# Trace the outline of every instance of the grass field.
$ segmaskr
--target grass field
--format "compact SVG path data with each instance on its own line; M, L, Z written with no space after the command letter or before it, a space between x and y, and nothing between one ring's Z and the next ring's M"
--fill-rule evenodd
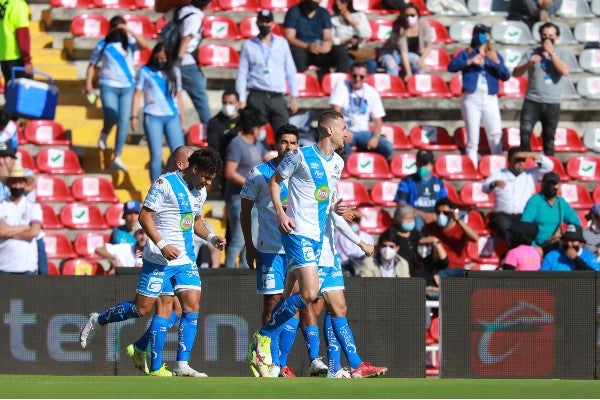
M206 398L596 398L600 397L600 381L550 380L469 380L443 379L345 379L341 380L313 378L277 379L237 378L232 377L199 379L187 378L159 378L124 376L56 376L0 375L0 398Z

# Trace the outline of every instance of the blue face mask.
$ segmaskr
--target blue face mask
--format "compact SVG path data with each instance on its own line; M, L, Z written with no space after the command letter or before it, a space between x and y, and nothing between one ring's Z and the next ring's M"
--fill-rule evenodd
M449 217L446 215L442 213L437 216L437 223L441 228L445 228L448 225L449 221Z
M487 41L487 34L483 32L481 32L477 34L477 40L480 46L486 43Z
M415 226L415 220L411 220L413 221L406 222L402 222L401 224L401 228L405 231L410 231L414 230Z
M421 178L422 179L423 179L427 178L430 174L430 168L427 166L422 166L418 168L418 173Z

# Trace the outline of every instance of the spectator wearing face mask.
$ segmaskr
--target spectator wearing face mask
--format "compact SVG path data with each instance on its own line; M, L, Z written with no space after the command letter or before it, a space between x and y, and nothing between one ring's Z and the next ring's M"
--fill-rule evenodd
M585 240L585 248L590 251L596 252L600 243L600 203L596 203L590 210L586 217L589 222L587 228L583 231L583 235Z
M600 270L600 266L594 253L584 248L585 242L581 226L570 224L566 227L562 237L562 246L549 251L543 258L540 271L562 271L585 270L591 270L596 271Z
M360 266L365 258L365 253L353 242L347 238L337 230L335 230L334 235L335 247L338 253L343 270L348 271L351 276L357 276L360 270ZM349 224L353 232L366 244L373 245L373 237L368 233L361 230L360 227L361 216L357 215Z
M395 237L392 233L380 235L377 246L378 250L373 256L365 258L360 270L360 277L406 278L410 276L408 262L398 254L399 247Z

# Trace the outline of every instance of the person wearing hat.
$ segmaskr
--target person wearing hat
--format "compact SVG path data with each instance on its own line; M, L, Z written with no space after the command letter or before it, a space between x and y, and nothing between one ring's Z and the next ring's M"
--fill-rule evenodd
M289 116L285 96L287 91L286 81L291 95L290 110L293 115L298 109L297 99L299 95L298 87L296 81L296 68L288 42L280 36L272 34L276 26L271 10L263 9L258 13L256 22L259 30L258 36L244 41L240 54L240 59L236 81L236 88L242 108L247 106L257 111L264 119L269 121L274 131L288 122Z
M521 220L523 222L533 222L538 225L539 231L533 243L533 245L538 247L540 252L546 253L559 245L560 239L560 225L564 223L582 226L576 212L564 198L558 195L560 177L556 173L551 171L544 174L542 180L541 191L530 198L525 207Z
M591 270L596 271L600 270L600 266L594 253L584 248L585 241L582 229L580 225L568 224L565 229L562 236L562 246L552 250L544 256L540 269L542 271L562 271L585 270Z
M585 217L589 222L587 228L583 231L583 235L585 240L585 248L590 251L595 252L597 251L600 244L600 202L592 206L589 212Z
M434 154L428 150L420 150L417 154L416 158L417 172L403 178L399 186L394 200L398 205L405 204L413 208L415 215L415 229L420 230L425 224L436 220L435 205L437 201L448 196L448 194L442 179L433 174Z
M137 242L134 234L136 227L139 223L138 221L141 210L141 205L139 201L135 200L131 200L124 203L122 216L125 224L114 228L111 234L109 241L112 244L116 244L125 243L133 245Z
M452 58L448 66L448 72L462 72L462 92L461 109L466 131L466 153L476 167L478 166L478 155L480 131L480 126L482 122L486 133L491 154L502 154L502 148L501 138L502 134L501 117L497 93L499 89L499 80L506 81L510 78L510 74L504 63L502 56L496 51L491 43L490 28L482 24L476 24L473 30L470 46L459 52L457 56Z
M42 211L39 204L29 201L25 198L26 186L34 181L34 177L27 174L21 165L15 164L8 175L0 178L3 184L9 188L10 196L0 202L0 273L35 275L38 270L38 249L36 239L41 231Z

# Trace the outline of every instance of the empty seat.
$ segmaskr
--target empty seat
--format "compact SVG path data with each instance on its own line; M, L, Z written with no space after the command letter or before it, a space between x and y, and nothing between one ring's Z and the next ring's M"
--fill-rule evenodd
M206 38L218 39L235 40L242 39L236 23L232 18L224 15L213 16L205 16L202 22L202 27L203 37Z
M588 149L597 153L600 153L600 128L589 128L584 131L584 144Z
M592 21L588 22L580 22L575 25L574 31L574 35L576 40L581 43L587 43L591 42L595 43L600 42L600 22Z
M579 58L579 63L582 69L586 71L590 72L594 74L600 74L600 49L589 48L591 49L585 49L580 53Z
M24 130L24 135L28 142L39 145L70 146L71 142L69 132L66 131L60 123L50 120L28 120L25 125Z
M592 18L595 16L591 11L587 0L562 0L561 6L556 10L556 14L561 17L570 18Z
M444 187L446 188L447 194L448 199L449 199L457 206L465 206L462 202L458 193L458 192L454 186L449 182L444 182Z
M507 150L511 147L520 147L520 128L516 126L511 127L506 127L502 129L503 133L502 138L502 142L504 150ZM530 147L532 151L542 151L542 145L539 139L535 134L530 134Z
M428 21L431 28L431 42L438 44L450 44L454 42L445 26L439 21L430 18Z
M574 209L585 209L589 210L594 204L594 203L590 194L584 185L577 183L564 183L559 186L558 195L562 196Z
M512 76L506 81L499 80L499 88L498 97L505 97L520 98L524 97L527 89L528 81L527 77L523 76L517 77Z
M76 258L65 260L62 266L62 275L74 275L78 276L83 275L104 275L105 273L102 267L96 262L92 260L88 259Z
M524 53L522 49L515 47L503 47L505 48L499 49L499 53L502 57L506 67L511 73L515 67L519 64L523 54Z
M145 49L140 49L136 50L133 54L134 60L134 66L139 67L147 64L151 57L152 51L152 49L148 48L143 48Z
M413 148L404 130L400 125L390 124L382 124L381 129L381 135L388 139L393 146L395 150L409 150Z
M460 196L461 202L465 205L471 206L475 206L479 208L493 208L494 204L494 194L487 194L482 191L482 182L467 182L461 187L460 192Z
M154 10L155 6L155 0L136 0L134 1L136 9L145 10Z
M325 94L328 95L330 94L337 83L342 80L349 80L351 76L347 73L335 72L333 73L327 73L323 76L321 84L322 89Z
M35 173L39 171L37 167L34 159L32 155L27 150L20 148L16 151L17 158L25 169L28 169Z
M357 209L362 215L361 221L359 225L361 230L368 233L373 234L379 234L386 230L387 228L391 226L393 222L392 218L388 212L380 207L373 206L371 207L358 207Z
M42 229L63 229L63 225L54 210L52 206L48 204L41 203L40 205L42 210Z
M207 66L231 68L237 68L239 64L239 54L233 47L226 45L216 45L212 44L210 45L205 45L200 47L198 58L201 66Z
M568 161L566 167L567 172L574 180L595 181L600 181L600 158L593 156L579 156L575 157L571 157Z
M577 84L577 92L583 97L591 99L600 99L600 76L582 76L579 80Z
M338 197L344 200L350 207L361 205L371 205L372 203L369 193L367 189L362 183L357 181L341 180L337 186Z
M443 48L432 48L428 54L425 60L425 70L442 71L446 71L448 67L450 60L450 56L447 51Z
M44 243L47 257L52 258L71 258L77 256L74 250L70 240L65 234L58 232L46 232L43 238Z
M462 75L460 74L455 74L450 80L448 85L450 91L453 96L458 97L462 96Z
M394 181L378 181L373 184L370 192L372 201L376 205L383 207L395 207L396 203L394 200L400 182Z
M113 183L106 178L98 177L90 177L86 176L77 178L73 181L71 190L73 195L77 201L94 202L108 202L115 203L119 201L115 193Z
M291 7L297 4L299 2L296 0L260 0L260 7L264 9L268 9L275 12L285 12Z
M446 98L454 97L453 96L446 83L441 76L437 75L419 74L415 74L410 77L407 84L407 88L409 93L414 96L423 97Z
M125 19L127 27L137 34L147 39L152 39L156 38L157 34L155 25L149 17L143 14L126 14L122 16L124 20Z
M94 4L92 0L50 0L49 3L50 7L57 8L79 8L77 9L93 8Z
M524 45L533 44L534 42L530 29L523 21L502 21L501 22L497 22L492 25L491 32L492 39L497 42L503 44L513 44Z
M85 172L80 165L79 158L73 150L65 149L67 150L50 148L45 148L40 150L36 158L36 164L39 171L43 173L54 174L82 174Z
M239 33L243 39L251 38L257 36L259 32L256 22L257 18L255 14L254 16L248 16L242 19L239 24ZM279 24L275 24L272 30L272 33L281 36L283 36L282 32L280 28Z
M314 75L306 73L296 73L296 83L299 93L299 97L321 97L325 95L325 94L322 90L320 85L317 79Z
M372 33L369 39L371 41L385 42L390 36L392 31L393 25L393 21L388 19L373 19L369 21L371 28Z
M96 8L120 9L128 9L132 10L136 8L134 0L94 0L94 4Z
M397 153L392 156L390 167L392 172L394 176L401 178L414 173L417 171L416 162L416 153Z
M74 200L68 185L61 176L49 175L40 175L36 177L35 185L36 183L36 200L39 202L70 202Z
M570 26L563 22L555 21L551 21L560 29L560 34L556 41L556 44L566 45L573 44L577 44L577 41L574 36ZM539 29L545 22L539 21L532 26L531 30L533 38L536 42L540 42L540 38Z
M467 138L466 129L463 125L460 127L456 128L453 134L454 143L455 142L459 149L464 150L466 147ZM479 141L478 150L481 152L490 152L490 148L485 131L485 128L482 126L479 133Z
M106 208L105 215L105 219L110 228L120 227L126 223L122 217L123 211L123 203L115 203Z
M220 9L234 11L256 12L260 10L260 5L258 0L218 0L217 4Z
M202 148L206 148L208 145L205 131L203 128L203 124L197 123L190 127L187 137L187 144L191 146L196 146Z
M578 92L573 82L569 79L560 79L558 84L561 95L561 99L569 100L570 99L581 99L581 95Z
M591 10L596 16L600 16L600 0L592 0L591 3Z
M346 161L346 167L349 173L354 177L359 178L382 179L388 179L392 177L392 175L389 169L387 161L382 155L377 153L356 152L349 155Z
M395 10L390 10L383 8L381 0L357 0L353 2L353 6L356 11L361 11L368 14L373 14L371 13L380 14L386 14L391 13Z
M454 180L478 180L482 178L475 167L471 159L469 159L466 155L446 154L441 154L435 161L434 173L443 179Z
M506 8L502 0L468 0L468 8L473 14L486 15L497 15L504 16L508 15Z
M82 232L77 235L74 241L74 248L78 256L82 257L91 258L97 258L101 257L95 253L95 249L102 246L109 241L109 235L104 233L90 232Z
M67 229L107 229L108 227L100 210L95 204L69 203L62 207L60 214L60 221Z
M415 148L420 149L443 151L450 151L457 150L458 147L445 128L440 126L426 125L416 125L410 130L409 137L411 142Z
M403 80L399 76L382 73L369 74L365 81L379 91L381 98L403 98L410 97Z
M458 20L451 23L449 30L449 34L451 39L455 42L466 44L470 44L472 36L473 27L475 26L475 22L472 20Z
M498 264L500 260L500 255L504 254L507 250L506 246L500 244L500 241L494 240L494 237L490 236L481 236L477 242L469 242L467 245L467 254L472 261L481 264Z
M560 159L559 159L555 156L545 156L547 157L552 161L554 165L552 171L558 174L562 182L563 181L567 181L571 180L571 178L567 173ZM533 168L535 165L531 159L527 159L529 160L526 163L526 168ZM531 162L533 164L528 164Z
M71 23L70 30L72 37L85 37L100 38L106 36L109 30L109 21L103 14L82 14L74 17Z
M431 11L426 7L426 1L424 0L412 0L411 2L416 5L416 6L418 9L421 16L431 15Z
M462 217L465 222L476 232L480 235L486 235L490 233L489 229L487 227L484 219L482 215L479 211L475 209L471 209Z
M437 3L430 2L428 7L431 12L436 15L469 16L472 14L468 9L465 0L454 0L451 2L435 2ZM445 5L448 4L448 6Z
M554 143L554 148L556 152L584 152L588 150L584 145L577 131L571 128L557 127L555 134Z
M507 161L506 156L499 154L487 154L483 155L479 161L478 168L480 174L485 178L491 175L491 174L504 168L507 166Z

